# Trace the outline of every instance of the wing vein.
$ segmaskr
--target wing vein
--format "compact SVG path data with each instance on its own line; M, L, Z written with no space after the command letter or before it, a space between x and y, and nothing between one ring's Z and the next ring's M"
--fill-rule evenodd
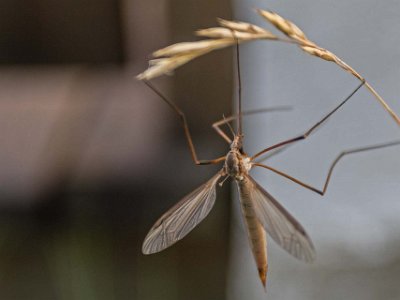
M211 178L211 179L186 196L160 217L150 230L145 239L142 248L142 252L145 254L150 254L162 251L175 243L184 237L200 223L209 213L215 203L216 193L216 184L222 174L218 173Z

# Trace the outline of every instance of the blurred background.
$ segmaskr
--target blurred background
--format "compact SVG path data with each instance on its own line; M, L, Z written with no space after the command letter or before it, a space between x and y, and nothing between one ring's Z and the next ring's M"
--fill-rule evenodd
M147 232L159 216L183 196L216 172L215 168L194 167L178 120L172 111L142 83L134 78L147 67L151 52L172 42L192 39L192 33L196 28L212 26L217 16L231 18L231 4L227 1L197 3L193 1L114 1L110 0L88 1L38 1L0 0L0 112L1 116L0 181L0 299L186 299L196 291L194 299L225 298L228 247L229 201L229 186L219 193L219 200L209 221L183 243L159 255L145 257L141 252L141 244ZM224 51L198 60L171 78L159 80L154 83L186 112L201 157L214 156L226 152L225 144L214 136L209 124L231 111L232 93L232 52Z
M399 146L347 156L341 160L334 171L327 193L322 197L265 170L254 170L253 176L302 223L314 242L317 254L316 260L311 266L295 260L270 241L269 245L269 283L267 296L255 278L252 262L236 206L233 206L233 220L231 230L229 285L227 292L229 299L363 299L400 299L400 221L399 217L400 207L400 173ZM309 129L357 87L358 81L335 65L307 55L289 46L271 43L258 43L242 46L243 86L245 109L282 104L293 106L292 112L251 117L246 121L244 130L247 135L247 152L252 153L266 145L293 137ZM250 20L261 26L264 22L252 12L251 7L268 7L296 23L310 39L332 51L352 66L372 84L396 112L400 113L399 62L400 37L396 33L400 25L400 2L386 0L384 4L371 1L317 1L235 1L235 14L237 18ZM337 155L344 150L400 139L399 128L364 87L352 99L312 136L269 160L267 164L322 189L330 165Z
M270 270L267 295L262 290L241 221L234 187L226 184L220 189L214 209L203 223L182 241L158 255L141 255L141 244L147 232L160 215L181 198L212 176L219 167L198 167L193 164L178 119L166 105L134 77L146 68L152 51L175 42L193 40L194 29L216 26L215 17L240 19L267 26L253 11L254 7L272 9L298 24L311 39L333 51L366 77L396 112L400 113L398 56L400 45L400 2L392 0L379 4L373 1L255 1L163 1L145 0L123 1L100 0L92 1L0 0L0 141L0 299L192 299L400 299L399 177L400 173L399 148L390 148L345 158L337 168L326 196L322 197L263 170L255 170L254 177L293 213L309 232L317 251L317 261L312 265L306 265L293 259L273 243L269 243ZM245 149L251 154L268 145L303 133L352 91L359 82L334 65L308 56L287 45L260 42L241 46L244 105L246 110L288 104L293 110L245 118ZM399 128L364 88L315 135L270 160L269 164L316 186L321 186L331 162L341 150L399 139ZM228 147L209 127L213 122L232 113L235 95L233 50L227 49L207 55L177 70L173 76L154 80L155 84L186 113L200 158L216 158L226 153Z

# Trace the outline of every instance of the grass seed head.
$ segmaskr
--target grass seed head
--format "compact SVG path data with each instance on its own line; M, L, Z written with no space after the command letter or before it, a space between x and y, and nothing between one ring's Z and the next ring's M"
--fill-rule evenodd
M276 13L275 12L258 9L257 10L258 14L268 21L278 29L286 35L294 39L299 40L304 40L304 41L308 40L303 31L296 25L290 21L286 19L285 19Z
M327 50L322 48L318 48L309 46L301 46L301 49L305 51L307 53L314 56L319 57L327 61L332 61L336 62L337 59L335 55L331 52Z

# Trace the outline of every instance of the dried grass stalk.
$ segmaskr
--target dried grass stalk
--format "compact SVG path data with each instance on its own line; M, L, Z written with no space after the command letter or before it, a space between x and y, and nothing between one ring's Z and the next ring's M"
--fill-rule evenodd
M372 87L367 81L349 65L333 53L326 49L319 46L315 43L307 38L305 34L297 25L274 12L265 10L257 9L257 13L284 34L288 38L276 36L268 30L250 23L218 19L218 22L221 27L216 27L199 30L195 33L199 36L208 38L210 39L193 42L178 43L153 52L153 56L159 58L151 62L149 68L144 72L136 77L141 80L148 80L166 74L170 74L177 68L195 58L217 49L223 48L240 43L255 40L274 40L294 44L301 48L303 51L311 55L334 63L360 80L365 82L365 86L380 103L396 122L400 126L400 119L388 105L384 100Z

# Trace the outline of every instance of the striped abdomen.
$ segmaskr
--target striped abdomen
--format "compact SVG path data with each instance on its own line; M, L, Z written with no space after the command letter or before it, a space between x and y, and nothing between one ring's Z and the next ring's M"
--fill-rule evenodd
M253 255L255 259L257 266L260 278L264 286L266 285L268 265L267 260L267 255L266 234L264 228L258 220L255 213L253 204L249 195L250 195L248 188L249 188L246 176L244 179L237 182L239 189L241 206L243 215L247 228L250 243Z

